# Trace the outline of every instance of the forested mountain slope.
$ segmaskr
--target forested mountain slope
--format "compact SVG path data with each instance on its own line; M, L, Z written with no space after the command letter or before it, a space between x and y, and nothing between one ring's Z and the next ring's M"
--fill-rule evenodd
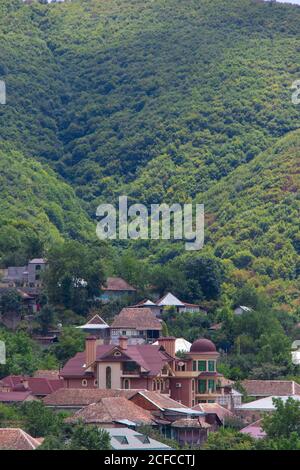
M93 225L84 212L72 189L57 177L53 171L48 168L43 168L41 164L34 160L23 156L20 152L12 150L8 144L0 144L0 257L1 265L23 263L30 257L39 256L48 245L68 237L84 240L92 239Z
M105 200L108 195L124 192L139 200L175 199L179 201L194 197L241 164L250 160L284 134L299 127L299 110L292 104L290 86L299 74L299 34L300 8L283 5L258 3L248 0L185 0L134 0L77 0L58 5L22 5L21 1L3 1L11 10L10 14L1 15L1 62L8 89L8 105L1 109L1 135L20 144L23 150L49 160L75 187L82 198L89 201L95 196ZM89 207L92 213L96 204L94 200Z
M59 177L41 167L36 172L45 171L53 183L45 194L44 178L38 178L38 197L25 203L30 223L40 219L40 210L54 232L79 237L85 229L72 215L81 204L91 217L100 201L111 202L120 194L126 194L135 202L183 202L193 200L206 203L208 226L205 250L223 259L231 274L230 282L242 282L250 276L255 282L277 291L287 283L293 290L299 279L299 172L299 150L300 108L291 102L291 84L300 77L300 7L246 0L75 0L61 4L42 5L35 3L27 5L20 0L2 0L0 7L0 76L7 84L7 105L0 107L0 136L9 145L2 158L17 148L32 171L33 159L49 164ZM135 245L137 255L162 263L185 254L177 244L141 242ZM58 192L67 193L72 208L68 212ZM51 216L52 186L55 204L61 205L60 217L57 206ZM62 185L60 177L73 187L80 204L70 189ZM6 229L14 226L5 211ZM80 219L86 224L86 217L79 209ZM8 189L9 175L4 176Z

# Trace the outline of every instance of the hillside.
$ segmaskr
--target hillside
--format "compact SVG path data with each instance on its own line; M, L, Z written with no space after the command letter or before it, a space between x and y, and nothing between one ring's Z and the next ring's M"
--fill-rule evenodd
M279 140L272 148L258 156L249 164L239 168L217 185L205 195L207 220L210 220L208 232L208 238L212 244L215 254L224 260L229 259L233 262L235 269L232 274L235 282L240 283L246 279L253 279L254 283L267 286L268 293L277 298L278 302L283 302L289 298L294 305L299 305L300 243L300 130Z
M86 240L91 237L93 227L83 211L72 189L58 178L52 170L31 159L26 158L19 152L15 151L7 144L1 144L0 149L0 259L1 265L12 263L21 263L30 257L41 255L44 248L57 241L70 237L81 240Z
M32 166L37 159L58 174L44 169L53 181L55 210L49 215L52 190L44 197L45 186L40 187L42 197L29 202L30 223L43 216L49 219L50 232L70 236L84 233L84 227L73 216L80 204L85 210L79 218L86 222L86 213L93 217L99 201L112 202L119 194L127 194L132 201L148 203L197 201L205 202L208 226L205 252L221 258L229 269L228 283L241 284L248 278L274 292L279 302L293 299L299 291L299 238L298 157L300 118L299 108L291 102L291 85L300 75L299 59L300 41L299 34L300 8L288 5L259 2L252 0L155 0L75 0L62 4L40 5L24 5L21 0L2 0L0 7L0 78L6 81L8 93L6 106L0 106L0 130L2 139L22 154ZM186 255L178 244L140 242L135 244L136 255L161 264ZM60 177L70 186L64 186L75 210L67 211L64 199L57 192L62 185Z

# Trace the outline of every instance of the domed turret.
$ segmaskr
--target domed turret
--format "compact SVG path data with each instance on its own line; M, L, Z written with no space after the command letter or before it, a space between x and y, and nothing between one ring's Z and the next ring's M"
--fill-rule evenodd
M198 339L195 341L193 343L190 349L190 352L195 353L203 353L203 354L207 353L216 352L216 348L213 342L207 339L201 338L203 339Z

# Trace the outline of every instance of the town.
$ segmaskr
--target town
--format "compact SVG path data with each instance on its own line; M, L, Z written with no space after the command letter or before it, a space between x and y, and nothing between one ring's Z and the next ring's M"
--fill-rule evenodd
M265 416L272 416L281 407L300 409L300 385L293 379L279 380L255 379L231 380L219 371L219 361L225 351L219 352L213 340L202 336L190 342L185 338L168 335L168 317L190 315L206 319L209 315L203 306L187 302L170 292L158 298L137 299L139 290L121 277L108 277L99 288L98 296L94 298L98 307L98 314L92 309L84 323L70 326L73 344L69 345L74 354L67 353L68 359L57 369L38 369L29 374L20 366L19 373L4 374L8 364L0 364L0 447L11 446L15 449L57 448L59 439L72 442L67 430L70 425L79 432L88 432L92 427L105 433L112 449L183 449L208 448L214 437L226 432L240 435L247 445L267 441L268 437L264 425ZM46 309L46 317L51 307L42 304L43 281L47 279L48 263L45 258L34 258L26 266L9 267L3 272L0 290L2 328L18 333L23 322L33 324ZM33 332L29 327L31 339L46 355L53 347L59 350L64 340L63 325L53 326L51 314L49 323L42 322ZM252 308L238 304L232 314L237 319L254 315ZM123 305L110 322L101 316L111 305ZM41 423L31 423L30 420L40 420L44 413L46 420L54 421L52 431ZM211 338L223 327L219 322L207 328ZM18 295L22 307L13 309L13 295ZM9 294L9 314L2 311ZM97 445L105 447L103 434ZM26 430L15 424L24 422ZM80 282L81 287L86 288L87 282ZM62 429L55 428L59 422ZM32 428L32 435L27 431Z

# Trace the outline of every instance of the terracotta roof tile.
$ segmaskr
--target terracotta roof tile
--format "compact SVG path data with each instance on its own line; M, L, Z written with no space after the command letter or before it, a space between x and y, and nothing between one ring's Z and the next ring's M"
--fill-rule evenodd
M34 450L41 445L41 439L36 439L31 436L21 429L19 428L0 428L0 450Z
M300 385L294 381L280 380L243 380L242 385L246 391L249 396L263 396L261 397L270 396L279 396L296 395L300 395Z
M149 308L138 308L131 307L127 308L123 308L120 313L116 317L112 323L111 328L129 328L141 330L145 330L149 329L156 330L161 330L162 326L160 320L156 316L154 312Z
M63 387L63 379L49 379L41 377L16 376L15 376L8 376L3 379L4 384L9 386L15 391L20 390L26 390L26 387L21 388L24 380L28 383L28 390L32 392L33 395L38 396L44 396L49 394L58 389Z
M118 277L108 277L106 283L106 285L100 288L104 291L131 291L133 292L137 290L123 279Z
M31 392L32 391L21 391L1 392L0 390L0 401L1 403L5 403L22 402L29 399L34 399L34 397Z
M130 397L137 392L133 390L88 389L63 388L54 392L43 399L44 404L50 406L77 406L83 407L95 403L99 402L101 399L109 397Z
M140 345L128 345L127 349L122 351L123 354L130 359L140 365L149 376L155 376L159 373L166 363L170 362L172 358L160 350L160 346L154 346L150 344L142 344ZM86 372L85 357L85 352L79 352L74 357L69 360L61 371L61 376L66 378L69 377L93 377L93 372ZM119 346L116 345L109 344L107 345L97 345L96 360L100 361Z
M91 424L111 423L125 419L138 424L152 424L153 422L152 416L150 412L136 405L124 397L108 397L102 399L96 403L94 403L78 411L71 417L65 421L73 423L79 420L83 420L84 423Z
M155 405L159 408L163 410L170 408L181 408L179 409L187 408L186 406L172 399L167 395L152 391L144 390L140 390L142 391L137 392L137 394L142 396L147 400Z
M217 416L221 422L224 422L224 419L233 417L233 413L229 410L217 403L200 403L193 407L194 410L198 411L202 411L208 414L213 414L217 415Z

